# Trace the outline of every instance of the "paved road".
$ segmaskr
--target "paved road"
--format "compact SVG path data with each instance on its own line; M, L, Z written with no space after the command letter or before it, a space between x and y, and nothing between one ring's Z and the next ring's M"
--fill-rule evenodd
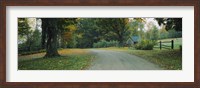
M91 65L88 69L91 70L161 70L161 68L160 68L156 65L142 58L132 55L128 54L124 52L115 51L105 50L101 50L91 49L90 51L94 53L95 55L96 53L96 57L93 61Z

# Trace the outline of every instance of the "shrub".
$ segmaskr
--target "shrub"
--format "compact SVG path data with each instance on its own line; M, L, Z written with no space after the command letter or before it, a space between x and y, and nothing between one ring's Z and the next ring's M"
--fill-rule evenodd
M158 39L164 39L168 38L168 32L163 32L165 33L160 33L160 38Z
M156 46L156 41L154 40L144 40L146 39L142 40L137 44L135 46L136 49L139 50L152 50L154 46L155 44Z
M118 46L119 42L117 41L112 40L112 41L107 42L107 47L114 47Z
M182 45L180 45L179 48L180 52L182 52Z
M114 47L118 46L119 41L118 43L118 41L113 41L115 40L111 41L102 40L98 42L93 44L93 47L96 48L110 47Z

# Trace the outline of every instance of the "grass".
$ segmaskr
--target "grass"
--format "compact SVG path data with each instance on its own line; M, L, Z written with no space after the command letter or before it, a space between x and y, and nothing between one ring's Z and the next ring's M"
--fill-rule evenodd
M64 50L59 50L59 54L63 56L59 57L49 58L44 58L42 57L46 54L44 53L33 54L31 55L19 56L18 63L18 69L21 70L80 70L87 69L87 68L91 63L91 62L94 57L94 55L90 54L91 53L86 50L78 49L62 49Z
M181 54L180 50L131 50L133 51L129 51L129 53L143 58L147 60L160 66L161 68L169 70L181 70L182 68L182 52Z

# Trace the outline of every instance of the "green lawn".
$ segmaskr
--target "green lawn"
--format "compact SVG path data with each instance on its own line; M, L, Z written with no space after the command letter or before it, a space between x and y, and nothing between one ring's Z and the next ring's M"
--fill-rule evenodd
M31 55L19 56L18 63L18 69L21 70L82 70L87 68L91 63L94 56L85 50L73 49L66 49L62 50L59 50L59 53L63 56L51 58L44 58L42 57L46 54L44 53L33 54Z
M181 54L180 50L131 50L133 51L129 51L129 53L143 58L153 63L157 64L161 67L168 70L181 70L182 68L182 52Z

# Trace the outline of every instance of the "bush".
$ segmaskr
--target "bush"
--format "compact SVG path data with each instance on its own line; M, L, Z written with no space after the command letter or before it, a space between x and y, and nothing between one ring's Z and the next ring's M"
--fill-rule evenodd
M118 43L118 41L113 41L115 40L111 41L102 40L98 42L93 44L94 49L95 48L99 48L110 47L114 47L118 46L119 41Z
M179 48L180 52L182 52L182 45L180 45Z
M154 46L155 44L156 46L156 41L154 40L141 40L137 45L136 43L135 48L138 50L152 50Z
M160 35L159 39L164 39L168 38L168 32L163 32L165 33L160 33Z

